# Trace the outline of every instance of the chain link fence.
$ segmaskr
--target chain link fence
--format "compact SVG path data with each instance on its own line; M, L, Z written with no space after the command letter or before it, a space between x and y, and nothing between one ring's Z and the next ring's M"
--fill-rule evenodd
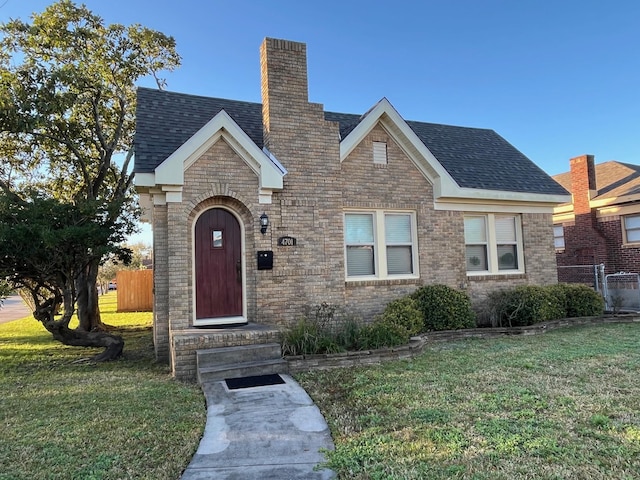
M562 283L579 283L588 285L592 287L598 292L604 295L604 281L605 277L604 272L605 267L604 264L596 264L594 265L578 265L558 266L558 281Z
M621 272L619 273L606 275L605 280L605 295L606 309L615 313L623 311L640 311L640 275L636 273L631 273Z

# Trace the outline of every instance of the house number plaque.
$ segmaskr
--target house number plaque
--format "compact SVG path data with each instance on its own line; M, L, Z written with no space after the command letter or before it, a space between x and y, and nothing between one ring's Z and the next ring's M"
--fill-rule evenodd
M278 239L278 245L281 246L295 246L297 243L296 238L288 236L283 236Z

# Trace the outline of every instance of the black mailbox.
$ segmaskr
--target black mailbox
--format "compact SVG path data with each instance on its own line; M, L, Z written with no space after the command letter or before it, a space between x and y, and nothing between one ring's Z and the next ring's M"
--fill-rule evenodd
M258 251L257 256L258 270L268 270L273 269L273 251Z

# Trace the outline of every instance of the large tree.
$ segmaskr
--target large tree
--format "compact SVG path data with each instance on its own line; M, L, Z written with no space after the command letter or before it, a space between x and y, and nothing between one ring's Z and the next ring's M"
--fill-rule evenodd
M111 252L127 253L118 248L118 243L132 229L137 213L133 196L131 167L135 108L135 81L151 75L162 86L158 71L175 69L180 63L173 38L139 25L107 24L83 5L78 6L69 0L61 0L31 18L31 22L12 20L0 26L0 188L6 222L15 221L14 232L33 224L33 245L20 249L25 254L22 258L6 248L14 244L16 236L11 229L3 229L0 238L0 276L8 275L15 284L29 291L34 300L34 314L62 343L105 346L103 340L108 335L100 318L96 280L100 261ZM73 331L59 327L58 313L66 324L77 305L79 327ZM47 208L51 213L51 228L47 229Z

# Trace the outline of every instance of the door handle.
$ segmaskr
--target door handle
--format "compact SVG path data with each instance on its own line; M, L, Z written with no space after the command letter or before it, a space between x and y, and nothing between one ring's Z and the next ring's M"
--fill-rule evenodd
M237 279L238 283L241 283L242 281L242 277L241 260L238 260L236 263L236 267Z

